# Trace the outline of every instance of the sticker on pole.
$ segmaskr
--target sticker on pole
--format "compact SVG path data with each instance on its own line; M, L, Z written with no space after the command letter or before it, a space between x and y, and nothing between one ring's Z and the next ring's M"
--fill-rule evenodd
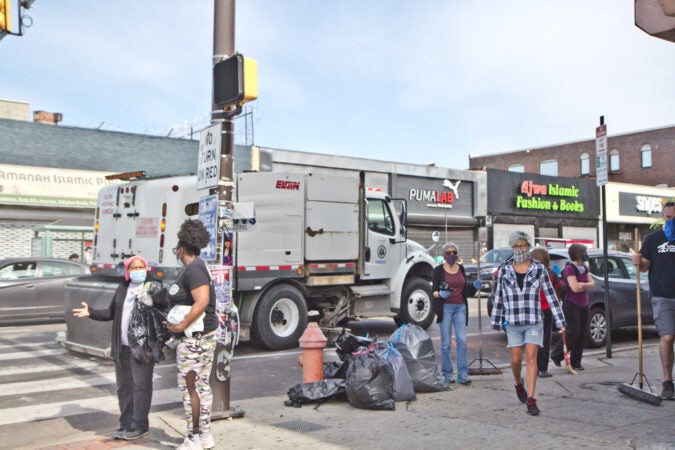
M217 187L220 176L220 161L221 135L222 123L217 123L203 130L200 137L198 166L197 177L197 190L213 188Z
M216 249L217 243L217 223L218 201L217 194L199 199L199 210L198 217L210 234L210 239L208 245L202 249L200 256L206 261L215 261L217 257L217 253Z

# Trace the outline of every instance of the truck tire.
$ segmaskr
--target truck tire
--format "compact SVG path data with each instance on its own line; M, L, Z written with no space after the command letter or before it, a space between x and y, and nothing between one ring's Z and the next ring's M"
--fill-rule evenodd
M256 306L253 319L252 336L253 343L259 347L271 350L279 350L297 347L299 338L307 326L308 315L306 303L303 295L297 288L287 285L275 285L262 295Z
M405 323L417 325L425 329L429 327L432 323L434 318L434 314L432 306L432 294L430 282L422 278L411 278L406 281L402 292L401 305L399 315L395 320L398 325Z

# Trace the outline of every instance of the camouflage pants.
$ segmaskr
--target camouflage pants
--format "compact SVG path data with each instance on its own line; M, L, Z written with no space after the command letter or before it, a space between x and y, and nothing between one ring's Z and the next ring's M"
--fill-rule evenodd
M199 429L201 433L210 431L210 417L212 405L212 394L209 382L216 344L219 336L219 328L198 338L183 338L176 349L176 357L178 373L178 386L183 394L183 401L185 417L187 424L188 433L193 433L193 422L191 401L186 379L189 372L192 371L196 373L195 388L198 395L200 404L199 421Z

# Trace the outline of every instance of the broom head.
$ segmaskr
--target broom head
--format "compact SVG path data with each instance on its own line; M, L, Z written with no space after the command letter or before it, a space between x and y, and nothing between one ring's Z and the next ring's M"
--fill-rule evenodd
M617 387L618 391L623 394L627 396L631 397L637 400L657 406L659 406L663 400L662 397L654 393L648 388L641 388L637 386L627 383L623 383Z

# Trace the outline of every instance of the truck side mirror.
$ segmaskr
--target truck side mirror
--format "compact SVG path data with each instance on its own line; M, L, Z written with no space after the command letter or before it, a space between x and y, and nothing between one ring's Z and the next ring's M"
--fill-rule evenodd
M400 212L399 219L403 230L406 227L407 223L407 205L405 201L401 201L400 208Z

